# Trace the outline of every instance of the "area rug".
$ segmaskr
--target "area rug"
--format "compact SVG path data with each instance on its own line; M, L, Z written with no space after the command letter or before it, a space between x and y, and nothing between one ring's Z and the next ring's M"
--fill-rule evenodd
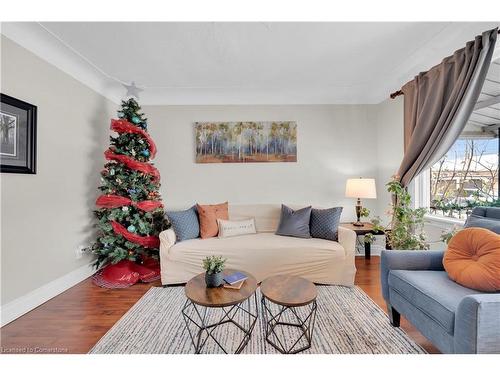
M391 326L385 313L358 287L351 288L339 286L318 286L316 325L314 329L311 347L302 353L311 354L416 354L425 353L425 350L415 343L403 330ZM159 354L163 353L180 354L194 353L194 349L181 312L185 299L183 287L153 287L111 328L89 352L99 354ZM274 354L279 353L265 341L265 326L262 310L259 305L259 317L249 341L242 353L253 354ZM219 342L225 345L242 341L243 333L230 325L225 325L218 328L214 334ZM292 342L299 332L291 327L283 329L280 333L286 342ZM210 338L203 348L203 353L221 353L220 347ZM214 313L221 309L208 309ZM260 289L257 293L260 302Z

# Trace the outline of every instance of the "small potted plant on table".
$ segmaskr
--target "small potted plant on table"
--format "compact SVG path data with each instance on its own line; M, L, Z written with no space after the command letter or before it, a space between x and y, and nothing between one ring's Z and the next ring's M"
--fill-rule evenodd
M221 256L207 256L203 261L203 267L205 270L205 276L206 286L209 288L218 287L224 283L223 278L223 272L226 260L226 259Z

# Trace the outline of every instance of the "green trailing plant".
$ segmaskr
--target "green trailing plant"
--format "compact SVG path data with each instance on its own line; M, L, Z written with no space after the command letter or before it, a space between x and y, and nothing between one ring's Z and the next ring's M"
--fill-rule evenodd
M203 267L205 270L207 274L215 274L223 271L225 266L226 259L221 256L207 256L207 257L203 259Z
M375 240L376 239L374 234L370 233L368 233L364 235L364 243L367 243L372 244Z
M446 244L448 244L454 235L462 229L458 226L454 225L450 230L446 231L442 231L442 233L440 237L441 241L442 241Z
M426 212L426 208L417 208L415 209L411 207L411 196L396 178L394 178L386 184L388 192L393 195L392 214L392 219L390 225L390 233L387 237L392 249L405 250L423 250L429 248L424 231L424 216Z
M381 220L379 216L376 216L370 221L373 226L373 231L377 233L378 232L383 232L385 231L385 227L381 224ZM366 233L364 237L364 243L368 243L371 244L375 241L376 237L373 233Z
M368 217L370 214L370 210L368 208L364 207L363 207L360 212L360 217Z

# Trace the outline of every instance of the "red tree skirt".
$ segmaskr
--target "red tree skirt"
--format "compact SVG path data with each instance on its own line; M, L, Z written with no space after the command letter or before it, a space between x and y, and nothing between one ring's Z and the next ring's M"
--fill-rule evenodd
M149 258L144 261L142 265L136 263L129 260L123 260L115 264L109 264L94 274L92 278L94 284L100 287L111 289L126 288L135 284L140 281L146 283L152 282L160 279L160 269L158 261L151 258Z

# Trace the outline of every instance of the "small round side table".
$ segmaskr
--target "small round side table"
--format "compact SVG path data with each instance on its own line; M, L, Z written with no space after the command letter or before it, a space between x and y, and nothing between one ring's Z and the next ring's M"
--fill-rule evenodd
M261 301L265 325L266 341L281 353L286 354L295 354L303 351L311 347L312 337L315 321L317 306L316 298L317 296L317 289L313 283L303 278L294 276L284 275L279 275L268 278L261 283L261 289L262 297ZM275 331L279 325L284 326L298 327L299 331L298 338L292 343L287 345L284 339ZM305 344L299 347L299 343L305 337ZM285 319L285 315L291 316L291 319ZM301 313L297 310L302 309Z
M243 336L234 353L237 354L241 352L250 340L252 332L258 318L258 306L256 294L257 281L250 273L239 271L249 276L239 290L221 287L207 288L205 281L205 273L201 273L190 280L185 287L186 301L181 311L196 354L200 354L208 340L212 340L227 355L230 351L217 339L214 331L224 326L229 329L229 325L225 326L230 323L243 332ZM214 322L210 322L211 315L215 315L215 309L222 309L222 317ZM224 276L238 271L228 269L224 271ZM238 312L243 318L238 321L234 318ZM190 329L193 324L196 329Z

